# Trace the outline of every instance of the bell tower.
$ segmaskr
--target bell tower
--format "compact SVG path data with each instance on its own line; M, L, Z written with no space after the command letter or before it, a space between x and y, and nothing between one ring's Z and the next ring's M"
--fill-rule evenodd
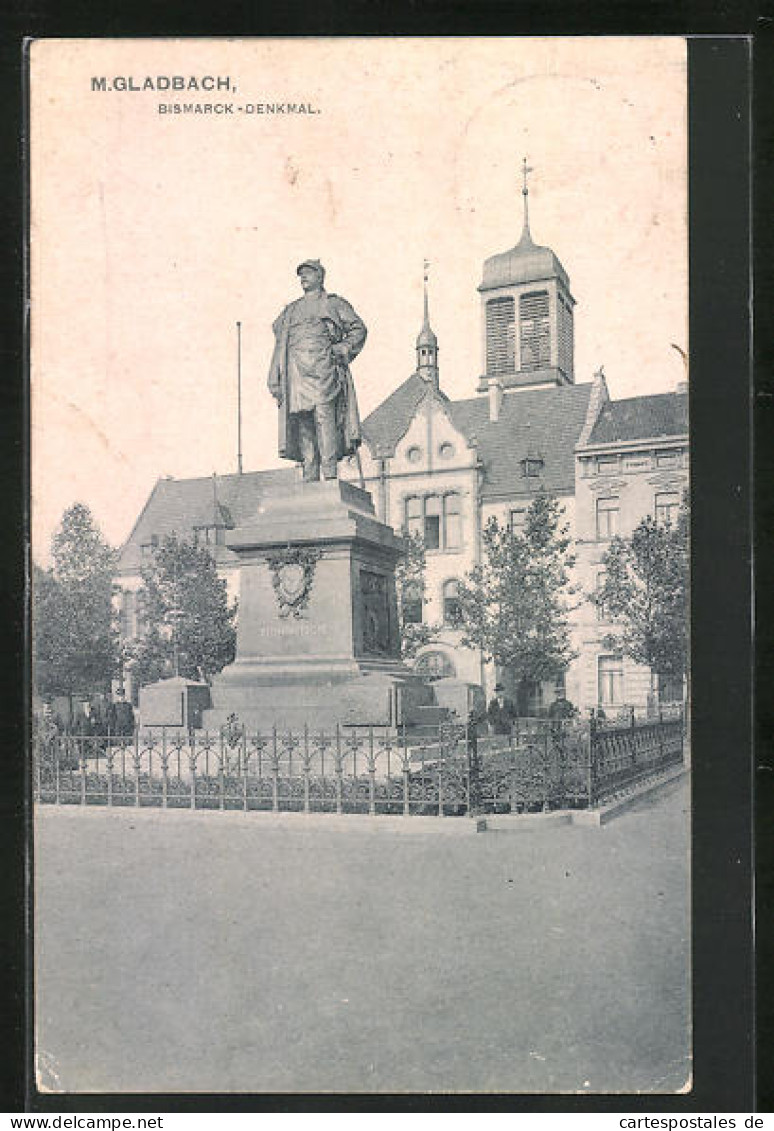
M524 158L522 166L523 227L519 242L511 249L488 258L484 264L482 281L478 288L482 299L483 373L478 386L478 392L487 391L492 382L507 390L515 387L570 384L574 382L574 343L573 310L575 302L570 291L569 278L558 258L550 248L535 244L530 233L528 202L529 193L528 176L532 171Z

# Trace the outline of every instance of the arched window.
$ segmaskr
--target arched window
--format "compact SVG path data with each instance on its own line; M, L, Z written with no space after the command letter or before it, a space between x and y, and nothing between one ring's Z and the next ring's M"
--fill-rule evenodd
M458 626L461 622L461 607L459 597L459 581L456 579L452 579L445 582L443 588L443 619L445 624L454 627Z
M417 673L430 682L444 678L454 678L456 674L456 669L451 659L445 653L438 651L425 653L416 660L414 667Z

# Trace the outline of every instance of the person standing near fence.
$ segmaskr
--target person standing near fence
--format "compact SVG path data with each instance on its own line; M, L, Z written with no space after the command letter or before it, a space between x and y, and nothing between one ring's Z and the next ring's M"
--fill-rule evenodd
M491 733L502 735L510 735L513 723L517 715L516 707L512 701L504 695L504 686L499 682L495 687L495 697L490 701L487 711L487 719Z

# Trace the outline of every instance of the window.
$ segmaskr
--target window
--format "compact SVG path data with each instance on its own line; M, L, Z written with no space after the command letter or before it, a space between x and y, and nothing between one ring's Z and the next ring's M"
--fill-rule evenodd
M619 499L615 497L599 498L596 504L596 539L609 539L618 534L619 524Z
M448 441L441 444L439 448L439 454L441 458L448 459L452 457L454 453L454 445Z
M407 531L410 535L418 534L424 535L422 512L422 501L418 496L413 496L405 499L405 520L404 524Z
M522 370L535 370L550 364L549 300L547 291L526 293L520 297L520 357Z
M681 452L673 449L673 450L656 451L656 468L662 468L675 467L680 466Z
M511 533L519 533L524 529L526 521L526 507L518 507L510 510L508 523Z
M460 496L454 492L444 496L444 544L446 549L455 549L460 547L462 543Z
M422 586L417 582L408 582L405 587L402 599L402 620L404 625L415 624L421 624L423 620L423 597Z
M436 651L426 653L418 658L414 666L416 672L430 682L444 678L454 678L456 674L455 666L449 657L444 652Z
M597 472L602 474L617 470L619 462L618 455L606 455L604 456L598 456L596 462Z
M623 661L621 656L599 656L598 661L598 701L601 706L614 706L623 704Z
M544 462L541 456L528 456L520 461L522 477L536 477L540 475L544 466Z
M462 620L459 596L459 582L455 579L445 582L443 589L443 617L445 625L454 626L458 626Z
M684 690L682 677L669 674L659 674L658 679L658 697L659 703L682 703L683 699Z
M193 528L194 540L197 545L225 545L225 526L206 525Z
M422 453L420 448L417 446L411 446L407 452L407 460L412 463L417 463L420 461Z
M655 516L656 522L660 525L674 524L676 522L680 506L680 495L676 492L661 492L655 494Z
M486 359L487 373L491 375L510 373L515 370L515 309L513 297L506 297L491 299L486 305Z
M142 557L146 558L152 556L159 544L159 539L157 534L152 534L149 541L141 544L140 548Z
M404 528L410 534L421 534L426 550L456 549L462 546L462 531L461 498L458 493L450 493L444 496L430 495L424 497L412 496L405 500L404 509Z
M440 549L441 541L441 499L437 496L427 496L424 501L424 539L426 550Z

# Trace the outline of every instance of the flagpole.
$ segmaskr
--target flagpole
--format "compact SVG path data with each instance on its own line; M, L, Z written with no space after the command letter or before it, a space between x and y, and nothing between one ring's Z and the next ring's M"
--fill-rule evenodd
M238 474L242 476L243 470L242 447L242 420L241 397L241 321L236 321L237 333L237 370L238 386L237 391L238 403L237 407L238 423L238 451L237 455L238 469Z

